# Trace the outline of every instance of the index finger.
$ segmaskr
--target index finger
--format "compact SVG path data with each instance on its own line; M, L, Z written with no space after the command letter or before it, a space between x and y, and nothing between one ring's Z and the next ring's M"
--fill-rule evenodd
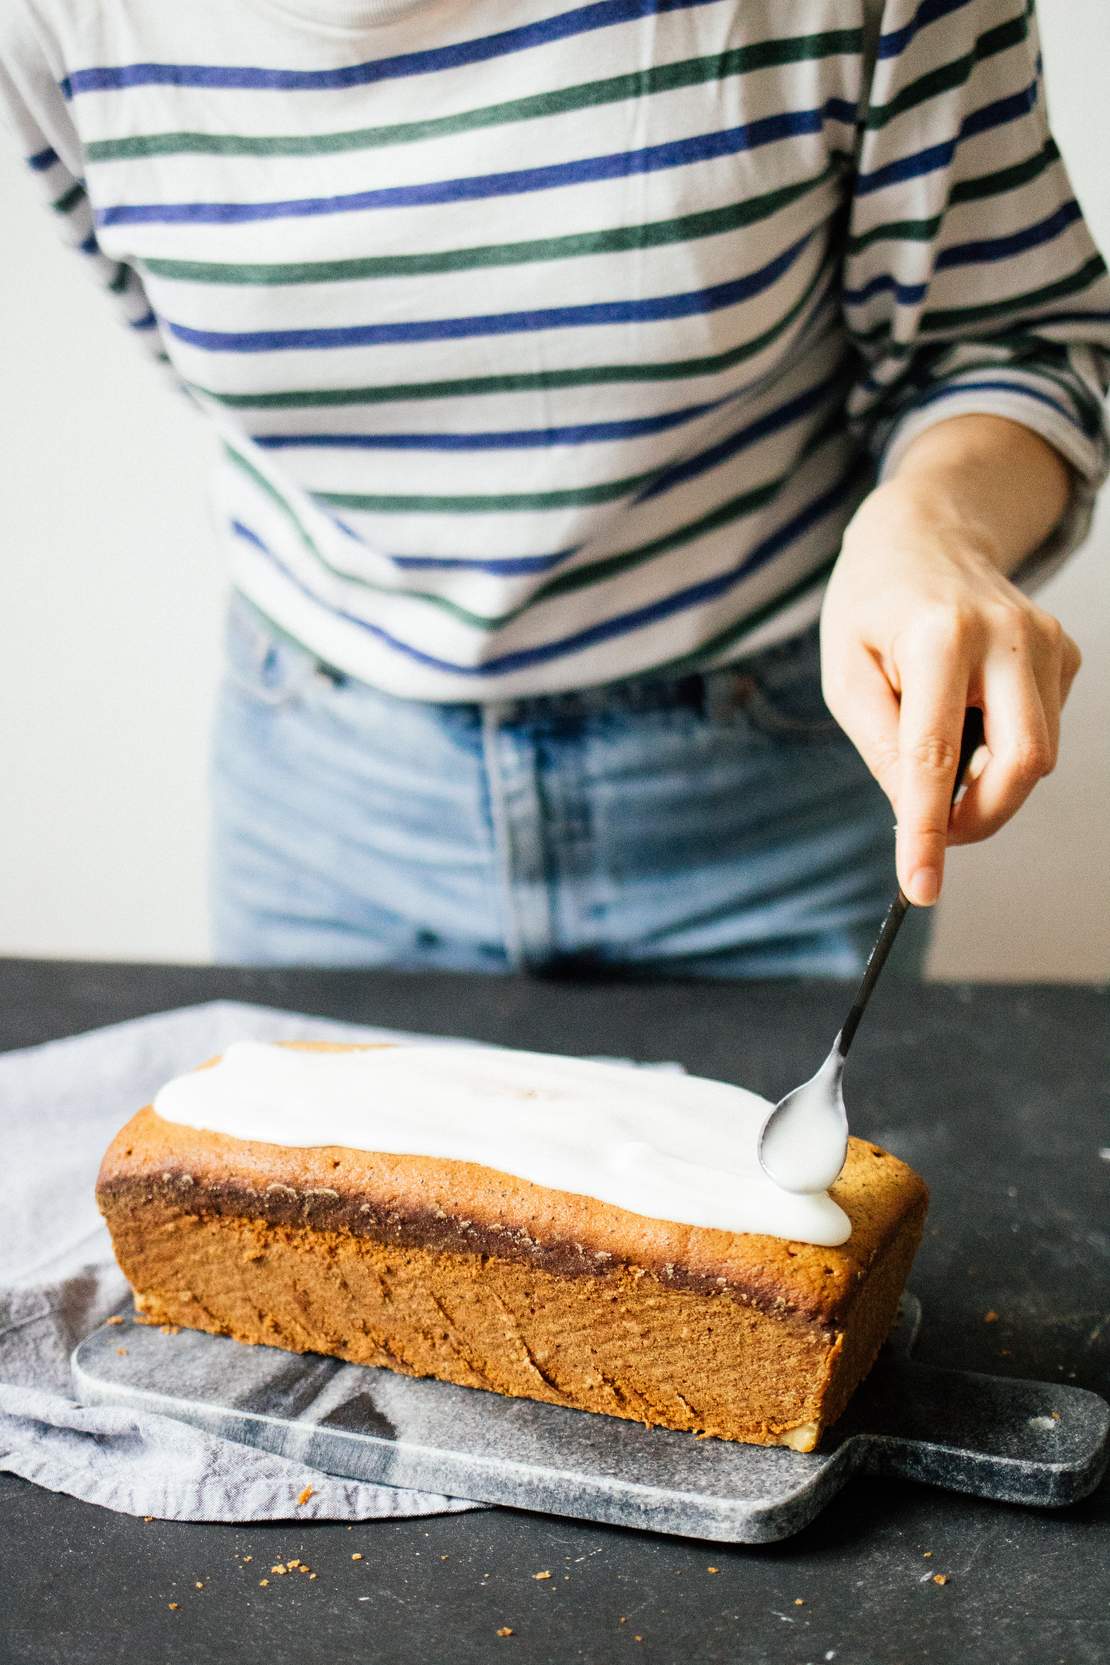
M913 904L930 907L938 898L942 882L952 797L959 759L969 680L967 663L955 649L934 651L917 654L909 664L900 667L902 688L899 728L897 867L901 888Z

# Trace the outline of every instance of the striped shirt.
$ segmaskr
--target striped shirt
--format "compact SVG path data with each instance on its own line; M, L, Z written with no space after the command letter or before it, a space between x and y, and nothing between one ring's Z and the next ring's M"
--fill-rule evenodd
M1075 466L1077 499L1041 563L1075 543L1109 459L1102 403L1110 360L1110 286L1047 125L1033 0L886 0L870 49L864 0L72 0L6 0L0 31L0 106L66 234L139 336L164 360L222 435L216 492L235 584L282 630L349 675L417 700L486 700L591 685L663 668L710 668L797 632L814 619L847 520L871 481L929 423L972 411L1008 416L1047 437Z

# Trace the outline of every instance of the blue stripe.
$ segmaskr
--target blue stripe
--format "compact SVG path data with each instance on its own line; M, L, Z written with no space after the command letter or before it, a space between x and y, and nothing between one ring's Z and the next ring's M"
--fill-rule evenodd
M399 568L413 570L453 570L481 572L498 576L512 576L545 573L556 567L578 552L577 547L547 555L505 557L493 560L476 558L408 555L410 556L389 555L390 561Z
M240 521L232 521L233 531L264 553L294 587L329 613L363 629L385 645L412 660L436 671L472 678L501 675L578 652L631 633L724 595L815 527L819 522L848 499L865 473L859 467L839 479L832 489L822 494L776 532L755 545L741 565L628 612L614 616L560 639L499 655L479 665L460 664L436 657L392 635L380 626L343 609L327 604L285 566L257 535Z
M834 98L821 108L765 117L748 124L634 150L525 169L402 186L386 187L335 196L252 202L199 202L109 205L96 212L97 225L140 223L239 223L370 210L445 204L536 192L570 185L645 174L730 156L789 138L820 133L827 119L853 119L856 107Z
M37 172L45 171L55 165L59 160L57 153L50 147L46 147L38 152L27 157L26 162L28 167Z
M934 388L912 401L909 410L948 397L955 397L966 392L991 391L1002 391L1017 394L1040 402L1057 411L1073 426L1083 428L1075 414L1055 398L1040 389L1002 379L981 379L973 381L959 382Z
M941 251L934 264L934 270L1002 260L1052 241L1082 216L1080 206L1072 199L1044 219L1018 232L992 239L985 239L952 246ZM899 304L909 305L916 304L928 295L930 283L902 284L889 274L879 274L861 288L843 291L842 298L845 306L858 305L881 293L892 292Z
M83 93L150 85L263 90L321 90L365 86L392 79L435 72L475 64L630 21L717 2L713 0L600 0L588 5L530 24L442 47L323 70L275 69L258 67L144 62L118 66L92 67L71 72L59 85L67 98Z
M764 291L791 268L816 233L812 231L757 272L702 290L633 301L613 301L505 313L409 322L245 332L206 331L164 319L165 326L178 340L206 351L253 352L367 346L404 341L417 342L514 334L549 328L597 326L679 318L708 313L744 301Z
M95 232L89 232L80 242L77 246L80 252L90 255L95 255L100 253L99 245L96 237Z
M601 441L626 439L668 430L717 410L738 397L734 395L656 416L543 429L466 433L253 435L250 441L260 449L315 448L454 451L498 449L531 449L562 444L589 444ZM843 385L843 377L838 373L665 473L633 501L642 501L707 471L765 437L781 430L820 404L834 388ZM358 536L350 527L341 526L352 538Z
M877 57L884 59L895 57L901 54L919 32L933 22L978 2L978 0L923 0L910 22L900 28L881 35Z
M937 269L942 268L998 261L1052 241L1071 225L1081 219L1082 212L1077 202L1073 198L1059 207L1055 212L1021 231L991 239L985 239L952 246L941 251L936 262Z
M870 172L857 175L853 190L856 196L862 196L949 166L960 143L967 139L1006 125L1031 113L1037 106L1039 95L1039 83L1035 80L1025 88L971 112L962 121L956 137L893 161Z
M137 331L146 331L156 328L157 320L153 311L149 311L141 317L130 321L130 328Z
M633 500L639 502L658 496L689 480L708 472L760 440L789 426L818 407L838 388L846 392L845 378L839 370L815 386L697 455L667 470Z
M619 440L667 431L717 409L725 400L701 403L655 416L539 429L474 432L347 434L280 434L251 436L253 443L263 449L316 448L390 450L469 451L542 448L546 446L588 444L610 440Z

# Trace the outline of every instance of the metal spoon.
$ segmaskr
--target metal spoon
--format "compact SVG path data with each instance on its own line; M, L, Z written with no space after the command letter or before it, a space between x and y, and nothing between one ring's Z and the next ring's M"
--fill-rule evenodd
M826 1060L812 1078L786 1095L769 1113L760 1133L758 1156L764 1172L784 1190L801 1193L823 1191L833 1183L843 1167L847 1152L848 1125L842 1090L842 1077L847 1052L910 904L900 887L886 916L847 1017ZM984 740L982 712L976 707L967 708L952 798L957 798L969 762Z

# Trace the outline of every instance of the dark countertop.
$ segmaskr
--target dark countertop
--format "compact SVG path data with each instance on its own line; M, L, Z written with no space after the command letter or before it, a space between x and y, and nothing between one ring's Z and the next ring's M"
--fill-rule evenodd
M1058 1513L981 1502L899 1482L857 1481L801 1536L769 1548L728 1548L507 1511L354 1526L302 1523L239 1527L135 1521L0 1475L0 1662L5 1665L112 1665L121 1654L154 1665L425 1661L449 1665L504 1658L536 1665L605 1665L621 1659L702 1665L917 1665L972 1659L979 1665L1103 1665L1110 1657L1110 1483L1080 1506ZM848 1083L854 1130L887 1144L923 1171L933 1189L930 1223L911 1281L926 1313L916 1355L925 1361L1110 1390L1110 1165L1098 1152L1110 1144L1110 989L912 985L889 983L878 992L854 1051ZM846 1007L848 991L835 985L566 982L429 975L248 971L0 961L0 1048L21 1047L143 1013L214 998L236 998L327 1015L547 1049L680 1060L700 1073L738 1080L775 1098L818 1063ZM319 1578L276 1578L262 1591L258 1570L293 1556L310 1561Z

